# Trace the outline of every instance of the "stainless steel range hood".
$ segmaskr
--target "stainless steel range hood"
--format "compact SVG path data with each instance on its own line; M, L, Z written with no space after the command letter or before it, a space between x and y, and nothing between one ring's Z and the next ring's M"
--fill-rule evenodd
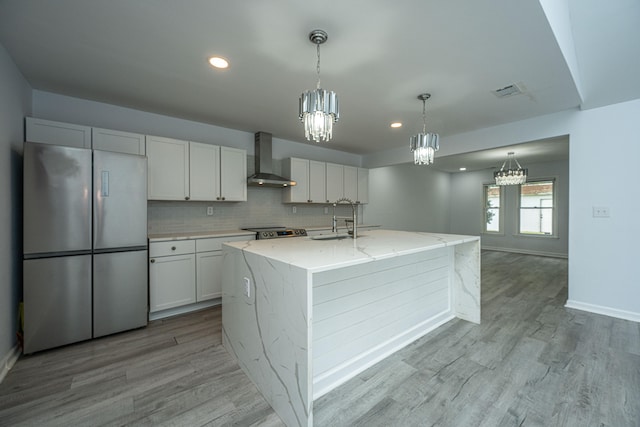
M272 163L272 134L264 132L257 132L255 135L255 174L247 177L247 185L251 186L272 187L276 187L283 188L296 185L296 181L273 174Z

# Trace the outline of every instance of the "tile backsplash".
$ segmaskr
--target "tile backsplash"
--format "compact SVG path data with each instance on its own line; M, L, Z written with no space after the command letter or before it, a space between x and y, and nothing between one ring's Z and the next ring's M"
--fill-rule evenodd
M148 201L148 234L156 234L182 232L194 232L238 229L249 226L263 227L268 226L283 226L295 228L300 228L331 225L332 205L312 204L282 204L282 195L283 189L275 188L265 188L247 187L247 202L207 202L185 201ZM337 205L336 210L336 216L351 216L351 207L347 205ZM361 224L364 206L360 206L358 216ZM213 206L213 216L207 216L207 210L209 206ZM324 207L328 207L328 214L324 213ZM297 208L293 214L293 206Z
M214 202L178 201L148 201L148 234L219 231L239 229L246 227L286 226L292 228L304 228L322 226L330 227L333 208L331 204L282 204L283 188L257 187L247 187L247 202ZM353 214L350 206L342 204L336 207L336 216L349 217ZM247 175L254 174L254 156L247 156ZM273 160L273 173L281 174L281 160ZM358 223L363 224L365 206L358 206ZM207 209L213 206L213 215L207 216ZM328 207L328 213L324 213L324 207ZM293 206L297 208L293 214Z

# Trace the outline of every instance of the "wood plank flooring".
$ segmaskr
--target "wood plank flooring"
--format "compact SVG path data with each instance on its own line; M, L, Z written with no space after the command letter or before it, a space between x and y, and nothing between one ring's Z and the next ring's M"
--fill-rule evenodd
M563 308L567 295L567 260L486 251L482 252L482 325L453 320L314 402L314 426L567 426L640 427L640 324ZM0 426L118 426L122 425L225 426L282 426L280 420L221 345L221 312L219 307L152 323L146 328L22 357L0 385Z

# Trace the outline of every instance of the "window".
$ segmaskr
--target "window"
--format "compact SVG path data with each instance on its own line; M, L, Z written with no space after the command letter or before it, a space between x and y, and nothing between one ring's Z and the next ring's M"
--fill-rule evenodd
M501 201L502 197L502 187L497 185L488 184L484 186L484 233L502 233L502 228Z
M555 202L554 191L554 180L545 180L528 182L520 186L520 213L519 230L520 234L531 235L545 235L550 236L554 235Z

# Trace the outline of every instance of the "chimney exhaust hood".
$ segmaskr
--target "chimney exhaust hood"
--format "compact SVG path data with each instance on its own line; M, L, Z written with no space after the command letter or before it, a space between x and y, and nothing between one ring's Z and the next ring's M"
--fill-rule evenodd
M261 187L272 187L283 188L297 185L295 181L273 174L272 163L272 134L265 132L257 132L255 135L255 174L247 177L247 185Z

